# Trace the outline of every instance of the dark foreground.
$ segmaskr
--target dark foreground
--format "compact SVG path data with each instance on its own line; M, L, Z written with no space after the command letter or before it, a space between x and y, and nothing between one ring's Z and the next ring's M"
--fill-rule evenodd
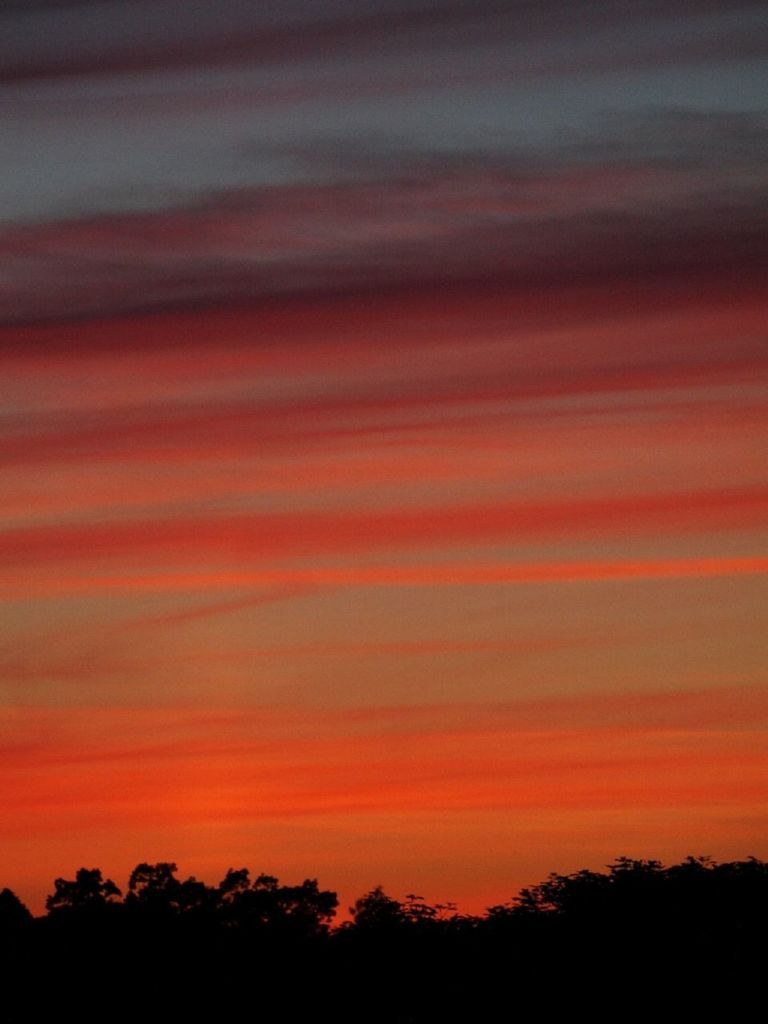
M81 869L73 880L57 879L46 916L34 919L9 890L0 892L0 1019L11 1024L57 1020L65 1015L79 1021L327 1021L393 1022L534 1020L579 1011L604 1020L689 1018L751 1020L750 999L763 1006L768 948L768 863L755 859L721 864L695 857L670 867L622 858L606 871L556 875L476 918L457 914L451 905L431 906L414 894L399 902L376 888L356 902L350 922L331 928L338 900L312 880L290 887L265 874L252 881L246 870L230 871L217 888L176 877L174 864L139 865L131 876L126 896L97 870Z

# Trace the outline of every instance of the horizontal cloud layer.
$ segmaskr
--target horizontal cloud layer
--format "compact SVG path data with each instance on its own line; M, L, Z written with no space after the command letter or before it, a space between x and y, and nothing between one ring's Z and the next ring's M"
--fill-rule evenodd
M119 876L140 860L179 860L185 870L217 877L261 851L267 871L322 876L353 898L376 882L479 908L556 869L599 867L620 853L675 859L701 851L729 860L765 852L765 768L766 274L765 8L758 4L421 0L329 0L325 4L97 0L3 4L0 13L0 117L6 145L0 233L0 452L5 478L0 501L0 764L3 769L1 880L40 906L45 882L71 858Z

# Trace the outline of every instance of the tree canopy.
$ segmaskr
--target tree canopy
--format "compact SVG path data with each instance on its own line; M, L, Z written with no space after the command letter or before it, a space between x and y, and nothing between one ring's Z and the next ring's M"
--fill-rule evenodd
M551 875L480 915L460 915L452 903L430 903L414 892L395 897L377 884L349 907L349 918L333 927L339 898L312 878L285 885L274 875L230 867L215 886L193 877L180 878L175 862L139 863L130 875L125 894L97 868L81 867L71 879L57 877L43 916L34 918L10 889L0 890L0 941L10 982L7 988L22 1007L11 1019L41 1019L58 1011L62 994L78 992L77 1017L87 1021L106 1020L108 1001L119 990L134 1016L150 1019L211 1019L236 1015L238 992L252 992L262 1017L274 1014L275 999L285 1020L310 1019L327 1003L333 1005L335 1021L427 1022L493 1018L499 1004L514 1007L512 992L535 992L550 1005L555 991L576 995L597 991L635 992L656 1000L671 990L690 1003L692 989L706 979L707 993L749 992L763 978L768 910L768 863L753 857L723 864L706 857L689 857L667 868L659 861L620 857L601 871L590 869ZM36 991L37 977L46 977L52 1003L45 1012L22 1005ZM130 987L123 990L122 971L130 969ZM330 993L345 994L341 1005Z

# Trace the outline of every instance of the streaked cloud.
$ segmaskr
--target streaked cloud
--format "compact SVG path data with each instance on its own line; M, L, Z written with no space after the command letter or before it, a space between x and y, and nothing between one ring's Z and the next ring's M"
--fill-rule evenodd
M0 9L0 118L5 138L0 239L0 450L4 484L0 498L0 763L4 771L2 880L40 907L45 880L68 870L66 858L124 874L140 859L174 860L216 877L262 850L268 871L322 877L352 898L377 882L480 908L553 871L601 865L618 854L678 858L694 852L741 860L765 840L765 774L766 268L764 58L768 35L764 4L662 3L392 0L183 3L179 0L31 2Z

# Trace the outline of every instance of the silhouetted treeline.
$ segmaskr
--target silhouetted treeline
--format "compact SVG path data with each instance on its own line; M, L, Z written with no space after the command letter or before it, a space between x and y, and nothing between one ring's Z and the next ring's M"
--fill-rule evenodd
M338 905L337 895L310 878L297 885L283 885L273 876L231 869L216 887L191 878L179 880L174 863L139 864L130 875L125 893L97 869L80 868L72 879L56 878L45 915L35 919L9 889L0 890L0 955L3 967L1 1021L37 1021L74 1013L78 1019L305 1021L309 1020L410 1022L509 1019L575 1008L623 1019L640 1007L694 1012L722 1004L733 1020L739 1002L763 990L768 949L768 864L755 858L727 863L691 857L668 868L657 861L620 858L605 871L556 875L475 917L458 913L453 903L431 905L414 893L397 900L378 886L357 900L346 921L332 928Z

